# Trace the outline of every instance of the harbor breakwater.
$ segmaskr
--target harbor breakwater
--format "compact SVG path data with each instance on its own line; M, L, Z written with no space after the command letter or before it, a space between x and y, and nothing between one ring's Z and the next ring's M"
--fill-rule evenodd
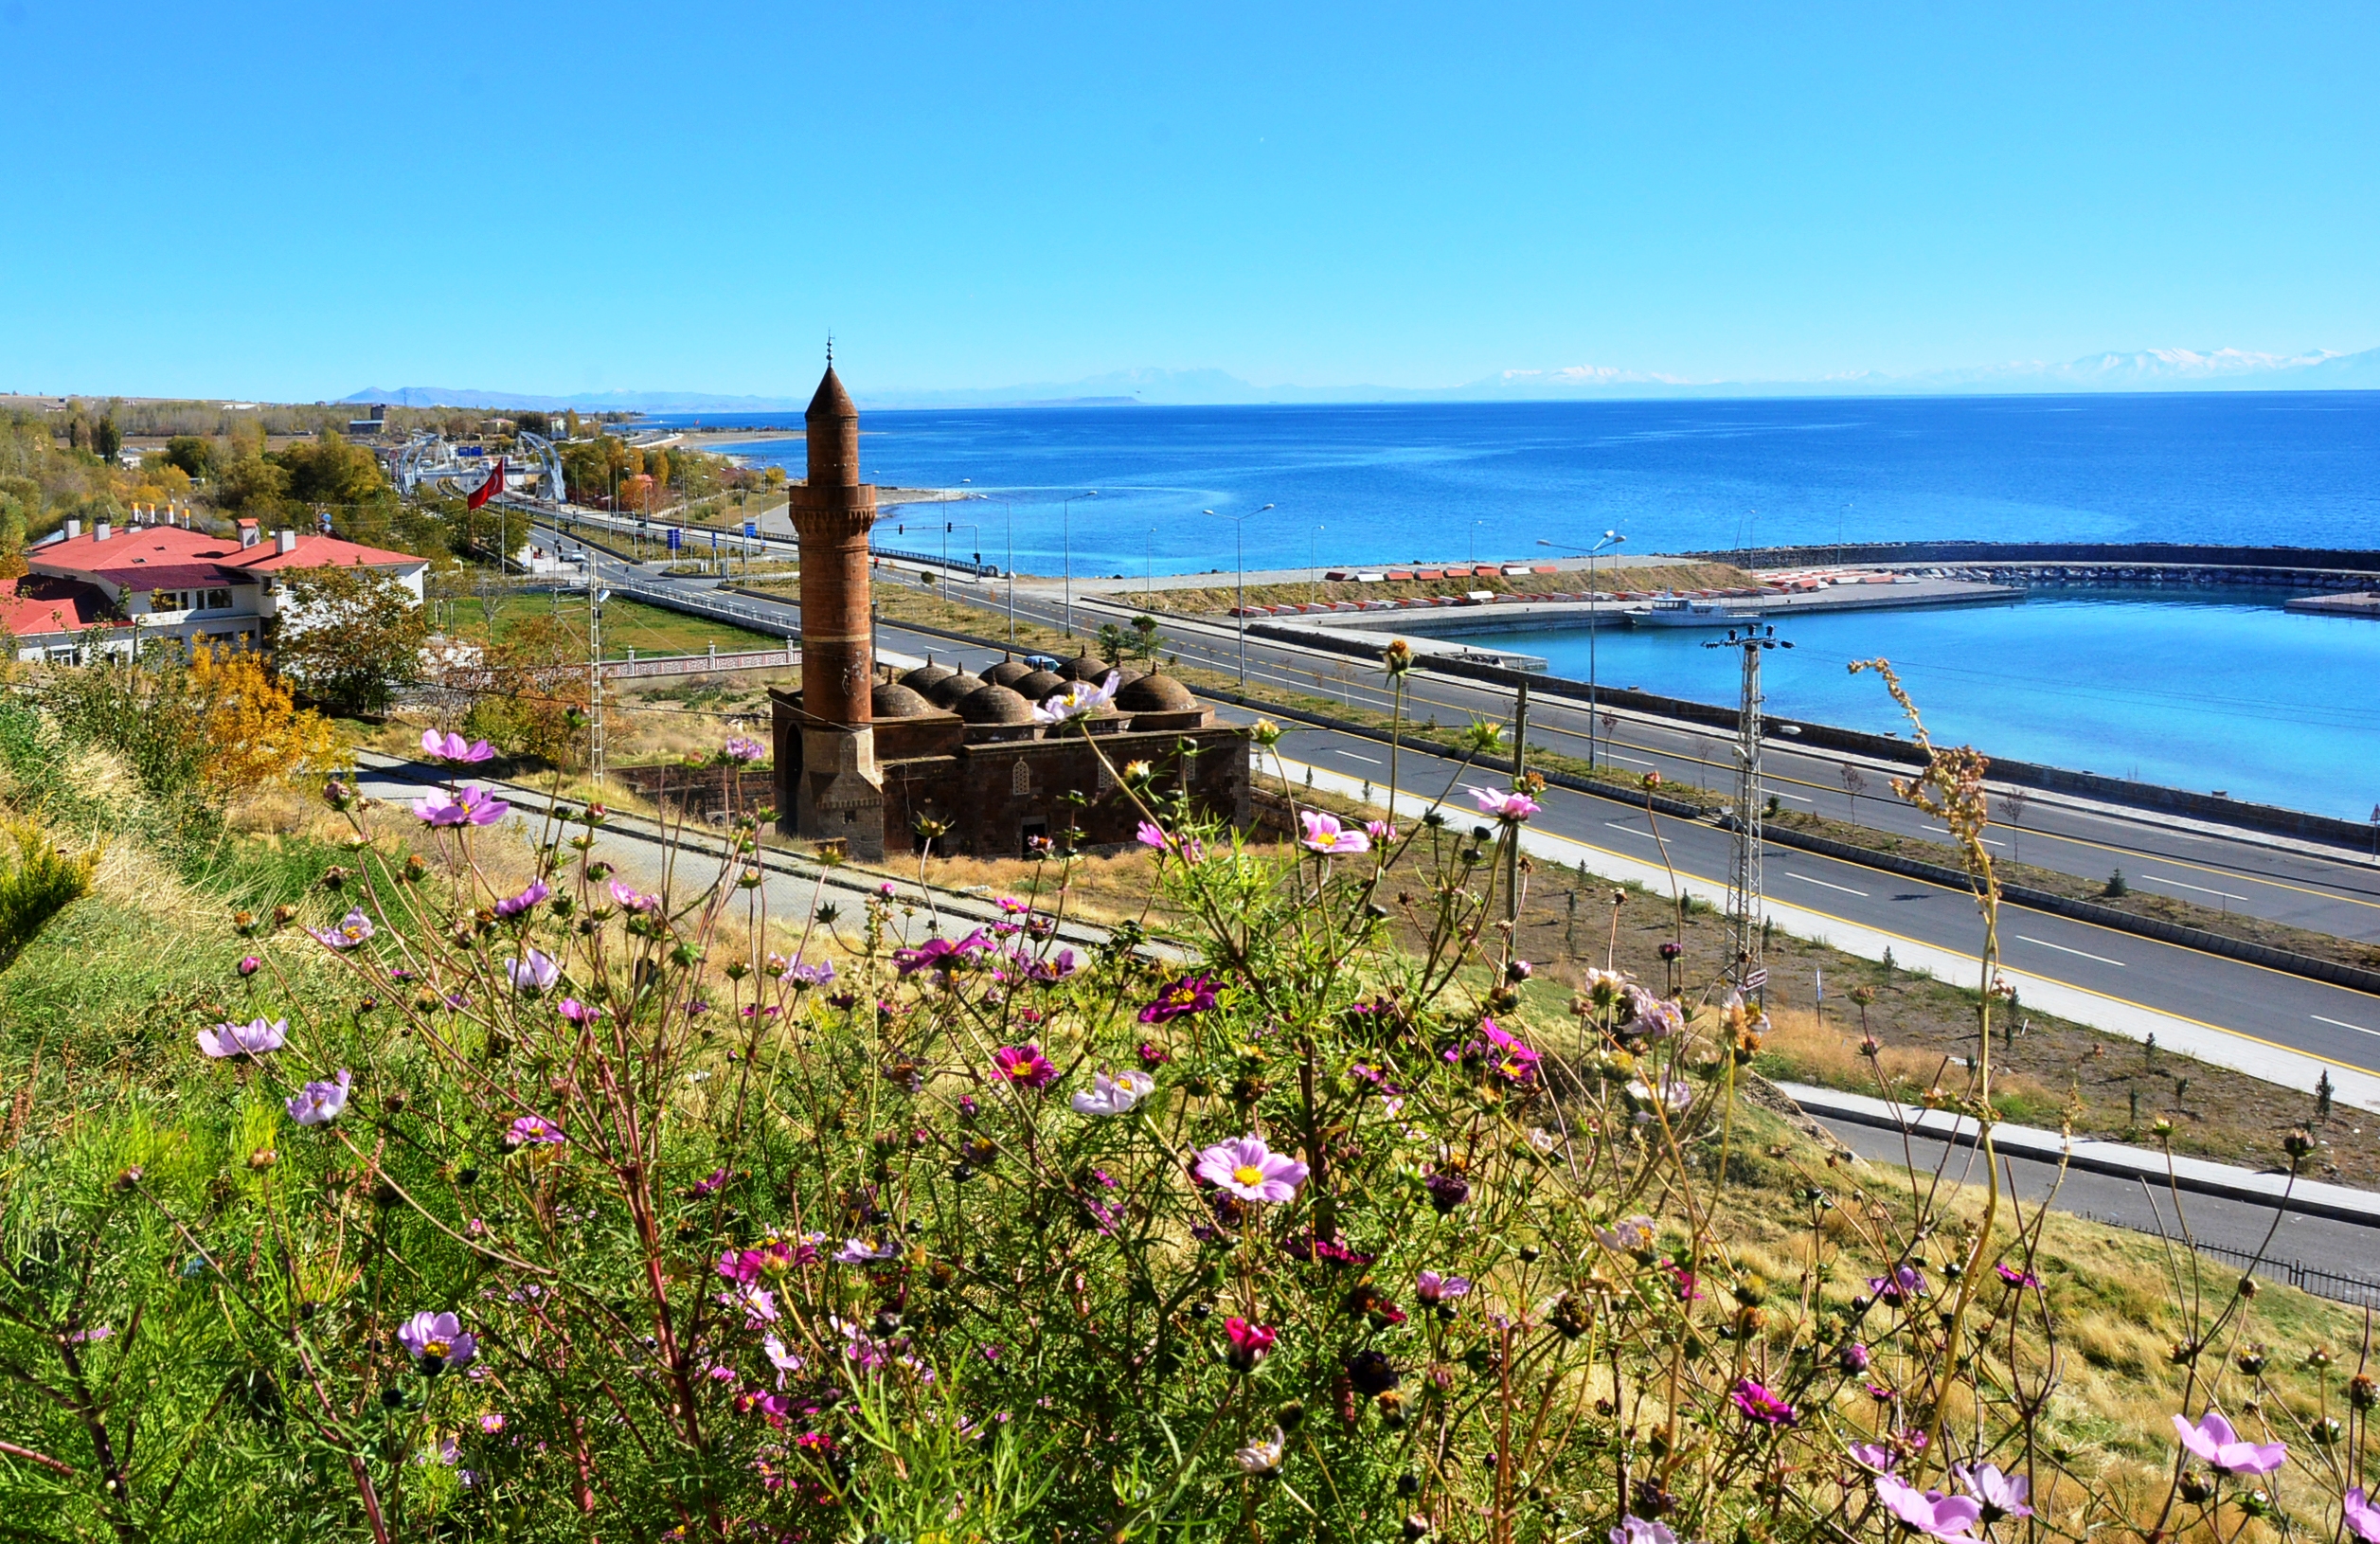
M2357 589L2380 584L2380 550L2150 543L2001 543L1972 541L1929 541L1744 548L1687 554L1697 561L1725 562L1755 572L1813 567L1878 567L2021 585L2245 586L2328 591Z

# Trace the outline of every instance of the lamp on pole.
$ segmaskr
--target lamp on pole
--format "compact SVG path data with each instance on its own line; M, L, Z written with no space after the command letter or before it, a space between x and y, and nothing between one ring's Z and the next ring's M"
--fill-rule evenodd
M1078 498L1093 498L1098 496L1098 491L1093 490L1063 499L1064 548L1064 583L1065 589L1064 636L1072 637L1071 608L1070 509L1071 503Z
M1310 532L1310 584L1316 601L1320 600L1317 558L1318 537L1325 528L1322 524L1316 524Z
M1607 530L1593 548L1581 548L1540 539L1538 545L1585 555L1589 558L1589 588L1588 592L1590 656L1589 768L1597 765L1598 697L1596 643L1601 604L1595 582L1595 558L1603 548L1623 544L1626 538L1615 530Z
M1269 503L1258 510L1240 514L1223 514L1213 510L1201 511L1203 514L1229 519L1235 524L1235 566L1238 572L1236 616L1238 626L1239 683L1244 689L1246 677L1244 575L1244 548L1241 528L1243 522L1254 514L1265 512L1277 508L1275 504Z

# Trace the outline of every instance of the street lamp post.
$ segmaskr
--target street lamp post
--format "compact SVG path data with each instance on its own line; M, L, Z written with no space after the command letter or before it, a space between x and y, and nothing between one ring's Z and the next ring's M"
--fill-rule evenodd
M1099 491L1093 490L1078 494L1069 496L1063 501L1064 547L1064 578L1065 595L1064 617L1064 636L1073 637L1071 614L1070 505L1076 498L1096 498Z
M1587 555L1589 562L1589 574L1590 707L1588 729L1590 769L1597 765L1598 701L1597 651L1598 621L1601 606L1595 577L1595 559L1602 549L1624 543L1626 538L1615 530L1607 530L1593 548L1581 548L1540 539L1538 545Z
M1325 530L1325 526L1316 524L1310 533L1310 585L1317 602L1320 601L1317 553L1319 534Z
M945 520L943 524L942 542L942 565L946 575L951 566L949 558L948 538L954 530L962 527L975 533L976 539L980 540L980 527L974 522L954 522ZM980 554L978 549L975 553L978 563Z
M1246 681L1244 572L1244 549L1241 528L1243 522L1254 514L1269 512L1277 507L1269 502L1259 510L1241 514L1222 514L1212 510L1201 511L1203 514L1233 520L1235 527L1235 566L1238 572L1236 616L1238 626L1239 682L1244 689Z

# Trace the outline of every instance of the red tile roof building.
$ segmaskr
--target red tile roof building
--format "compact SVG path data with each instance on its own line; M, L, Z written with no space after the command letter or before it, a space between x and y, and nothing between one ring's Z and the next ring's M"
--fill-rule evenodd
M171 525L97 526L87 533L71 520L64 534L26 549L29 574L13 596L0 588L0 619L16 638L19 658L81 657L93 648L128 653L157 637L246 649L261 645L269 620L277 616L284 575L294 570L330 566L364 566L393 574L420 601L427 559L286 529L266 540L254 521L242 521L236 537L224 538ZM55 612L57 590L27 598L22 585L36 581L69 584L77 589L76 616L96 608L100 615L69 627ZM117 625L93 632L96 623L112 612Z

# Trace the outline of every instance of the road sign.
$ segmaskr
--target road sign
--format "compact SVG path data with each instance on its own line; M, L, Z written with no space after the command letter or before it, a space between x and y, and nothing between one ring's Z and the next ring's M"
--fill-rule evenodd
M672 528L668 531L667 546L669 551L675 553L682 549L684 531L678 528Z
M753 538L759 535L757 521L746 521L743 525L743 535L747 538Z
M1742 987L1744 991L1757 991L1767 985L1769 972L1763 967L1753 970L1743 978Z

